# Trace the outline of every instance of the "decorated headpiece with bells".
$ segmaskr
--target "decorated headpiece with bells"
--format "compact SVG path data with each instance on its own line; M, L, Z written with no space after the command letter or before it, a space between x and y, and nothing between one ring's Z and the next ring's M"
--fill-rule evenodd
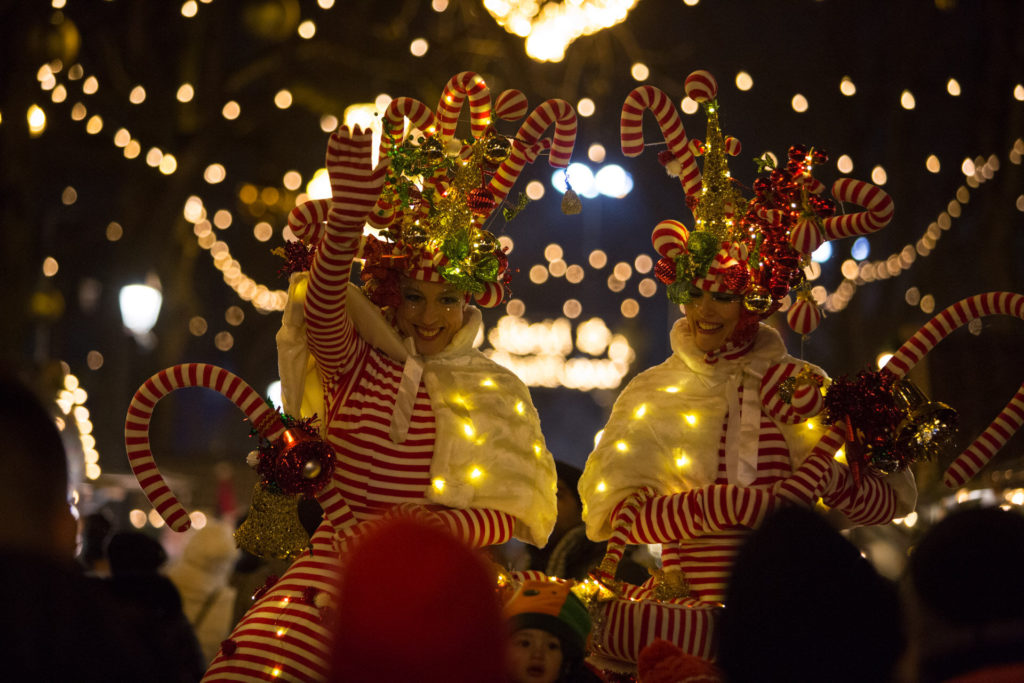
M504 90L492 105L490 92L480 75L466 71L453 76L446 85L435 112L416 99L405 97L394 99L385 111L380 153L391 158L386 184L367 221L383 232L384 240L368 237L362 255L365 261L362 278L368 282L368 296L381 306L398 304L398 275L434 282L446 281L473 295L477 305L493 307L502 301L509 276L507 258L496 236L484 227L495 210L503 204L523 168L543 152L548 152L550 166L562 168L568 166L576 137L576 113L570 104L560 99L548 99L531 112L512 139L497 132L494 119L514 121L527 114L528 104L522 91ZM459 115L467 98L471 115L472 139L464 141L454 137ZM522 196L517 203L502 210L508 221L526 204ZM573 206L571 198L562 205L567 214L579 212L578 198ZM403 138L404 119L408 118L410 134ZM540 137L553 124L553 137Z
M690 230L677 220L663 220L654 229L651 240L661 257L654 273L667 287L668 298L676 304L689 303L692 285L711 292L728 292L743 295L744 313L736 335L752 334L756 321L776 311L791 289L797 288L797 300L786 315L790 326L801 334L809 334L819 324L822 313L811 297L803 273L812 252L826 240L869 234L889 224L894 204L886 193L870 183L843 178L832 185L832 196L840 202L854 202L867 210L853 214L836 215L836 202L821 195L825 185L811 176L812 166L824 163L828 156L820 150L791 146L785 167L773 169L767 159L759 162L771 171L754 181L752 197L744 197L729 174L725 155L737 156L742 147L737 139L723 135L719 125L716 81L708 71L694 71L685 81L686 94L701 105L708 117L707 140L689 139L673 102L662 90L646 84L631 91L623 105L620 124L622 153L637 157L644 149L642 126L644 110L652 110L669 148L658 155L668 174L680 178L688 207L694 212L695 224ZM704 155L703 170L698 167L696 157Z

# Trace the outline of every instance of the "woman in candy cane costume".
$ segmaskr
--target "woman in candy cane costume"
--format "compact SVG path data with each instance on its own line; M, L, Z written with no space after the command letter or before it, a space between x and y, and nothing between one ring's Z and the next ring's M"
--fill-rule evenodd
M556 518L554 463L541 434L538 417L525 384L472 347L481 327L481 313L468 302L495 306L503 298L508 261L483 222L499 206L526 163L550 148L552 165L566 166L575 136L575 112L561 100L548 100L531 113L513 141L496 134L492 118L522 118L528 107L519 91L503 92L492 109L489 91L480 76L465 71L449 81L435 114L416 99L396 98L386 111L381 165L371 169L371 132L341 128L331 136L326 157L334 197L306 203L293 210L288 224L311 249L310 272L292 274L291 297L278 338L285 413L319 416L322 434L338 456L332 483L355 520L352 530L333 525L331 502L324 504L327 517L312 538L312 551L301 556L241 620L203 680L318 680L324 678L327 646L318 610L333 598L327 572L350 536L385 515L400 513L426 516L477 548L517 538L543 546ZM458 115L467 98L472 118L473 141L463 143L454 136ZM350 268L361 249L366 294L350 282ZM425 137L400 140L403 117ZM366 221L385 230L381 239L362 236ZM539 138L549 124L554 126L553 140Z
M743 198L727 175L725 155L739 153L739 143L719 130L715 81L708 72L697 72L685 81L687 92L708 114L708 140L688 140L672 102L658 89L643 85L628 96L622 112L622 152L634 156L644 149L640 125L645 109L653 111L670 147L659 157L671 175L679 176L696 222L691 230L678 221L659 222L651 238L661 257L655 272L686 314L670 330L672 354L665 362L636 376L618 397L597 447L590 455L579 485L589 537L602 541L617 531L627 543L662 543L663 575L628 596L639 599L654 597L701 613L722 600L731 561L743 538L775 506L784 502L811 505L818 499L855 525L880 524L913 510L917 492L909 470L884 477L870 474L855 482L848 469L830 457L809 457L825 430L806 421L822 409L824 371L789 356L777 331L760 321L779 308L780 300L801 281L808 244L792 238L798 224L805 223L819 241L875 231L889 222L893 205L882 190L858 181L843 181L832 188L835 198L860 204L866 211L837 218L831 201L817 196L824 187L810 176L811 165L822 160L820 153L793 147L787 167L776 169L754 184L755 197ZM666 638L701 656L713 656L713 620L703 619L699 640L686 633L688 617L659 620L613 614L598 639L606 655L627 660L655 637ZM810 332L821 316L809 296L790 315L790 323L804 335ZM832 453L842 440L835 427L825 436ZM705 154L703 173L697 169L695 154Z

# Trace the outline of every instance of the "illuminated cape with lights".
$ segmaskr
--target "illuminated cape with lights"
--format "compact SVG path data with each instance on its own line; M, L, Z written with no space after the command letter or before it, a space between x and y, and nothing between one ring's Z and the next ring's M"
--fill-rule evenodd
M722 427L728 413L726 460L730 484L747 485L755 478L761 403L759 392L762 378L771 365L783 362L804 363L788 355L780 335L769 325L761 323L751 349L740 357L707 363L704 352L696 347L685 319L679 319L671 329L670 340L673 353L666 361L637 375L619 395L597 448L591 453L579 483L588 535L598 541L611 536L611 513L619 503L641 487L650 487L663 496L713 484L718 474L718 456ZM793 469L797 469L821 437L821 429L809 429L807 423L785 424L773 419L786 441ZM898 516L911 511L917 496L912 475L908 470L885 478L898 495ZM742 410L738 399L740 386L743 393ZM813 368L821 377L826 375L820 368ZM690 425L685 416L692 416L695 422Z
M404 440L409 414L401 409L403 395L408 396L410 409L421 377L431 399L436 431L430 474L433 484L425 494L431 502L455 508L479 507L507 512L517 519L513 534L521 540L541 547L547 542L557 515L555 466L541 433L539 417L526 385L509 370L491 360L472 346L482 326L481 311L470 305L463 325L443 352L425 358L415 355L394 327L356 285L348 283L348 312L359 335L369 344L405 366L390 430L394 438ZM283 402L286 414L301 405L301 415L306 418L318 409L323 416L323 397L317 372L306 347L303 313L304 281L308 274L292 274L289 299L277 337Z

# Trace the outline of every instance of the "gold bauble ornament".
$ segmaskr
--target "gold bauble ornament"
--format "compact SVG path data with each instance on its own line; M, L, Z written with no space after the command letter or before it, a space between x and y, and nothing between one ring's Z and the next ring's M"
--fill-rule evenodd
M496 165L506 160L510 154L511 144L510 140L502 135L495 134L487 138L484 147L484 158L488 163Z
M421 225L417 223L412 223L404 227L402 234L402 241L411 247L418 248L422 247L427 243L429 236L425 228Z
M428 164L435 165L441 163L445 158L445 149L440 139L433 137L424 139L420 146L420 155Z
M494 234L487 230L477 230L472 237L470 245L470 254L491 255L500 249L500 242Z
M744 296L744 304L747 310L759 314L767 313L772 304L772 300L770 295L765 287L755 286Z
M471 269L475 269L488 259L493 257L493 253L478 251L471 251L467 257L465 263Z

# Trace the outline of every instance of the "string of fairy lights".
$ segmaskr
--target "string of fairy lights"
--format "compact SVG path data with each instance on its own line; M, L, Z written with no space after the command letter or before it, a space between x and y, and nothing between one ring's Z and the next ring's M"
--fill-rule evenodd
M559 319L530 324L523 299L513 298L505 306L505 315L497 322L488 353L527 376L533 386L566 386L580 390L617 387L634 356L626 337L612 334L601 317L587 317L579 297L565 297ZM225 235L238 223L251 222L252 239L265 244L275 236L272 220L286 214L290 207L316 195L311 177L302 192L304 177L296 170L283 172L280 187L262 187L241 182L237 197L248 216L230 209L210 207L199 193L186 198L181 211L192 226L197 244L208 253L225 282L240 299L262 312L283 310L288 293L265 285L244 272L243 264L233 255ZM859 288L898 276L934 252L944 232L951 230L979 189L1001 169L999 156L962 159L959 170L966 180L918 237L884 258L850 257L841 264L842 281L832 290L820 283L810 289L815 301L829 313L845 309ZM659 288L650 274L654 263L647 253L611 264L605 251L594 249L583 263L567 263L562 246L554 241L544 248L544 261L522 269L535 287L579 285L588 277L600 277L609 291L621 296L619 311L624 319L639 315L643 299L654 297ZM87 73L84 64L65 65L58 60L41 65L37 73L40 88L55 106L67 106L70 119L83 125L86 135L95 136L113 128L118 114L98 111L86 102L102 85L97 75ZM111 141L127 162L141 161L167 177L179 171L174 152L144 143L123 126L113 130ZM530 54L530 37L557 33L538 17L524 25L523 2L488 0L483 5L505 29L527 38L527 53L538 61L558 59ZM47 105L35 103L25 112L30 137L44 135L47 125ZM911 285L905 292L905 302L929 315L936 307L935 296ZM205 166L202 179L212 187L228 180L233 171L215 160ZM622 21L636 2L607 3L609 26ZM316 36L316 20L298 18L295 33L306 41ZM127 106L138 107L148 101L145 84L136 84L128 93ZM189 0L180 6L183 20L193 19L210 0ZM220 111L226 121L237 121L244 115L240 102L226 101ZM223 330L210 335L217 350L228 351L234 346L231 331ZM211 330L208 321L198 314L188 320L189 333L201 337ZM555 361L531 362L543 353L515 353L514 349L556 348ZM179 102L187 103L197 96L193 83L181 83L174 95ZM414 38L409 45L410 54L421 58L431 49L426 38ZM629 66L631 77L640 83L649 79L650 69L640 61ZM577 102L577 111L583 119L593 116L598 106L586 96ZM545 196L545 184L534 179L525 186L527 196L536 201ZM285 110L293 104L292 93L283 88L273 97L273 106ZM106 224L105 237L113 243L122 238L125 227L112 220ZM733 79L738 90L750 90L755 82L751 73L742 70ZM936 176L949 164L933 154L925 160L925 169ZM236 327L245 318L242 309L233 305L225 311L225 322ZM1024 140L1016 139L1006 158L1018 166L1024 154ZM596 142L587 148L587 159L599 164L607 157L603 146ZM789 102L798 115L810 110L806 96L796 92ZM392 99L384 93L361 109L380 113ZM912 91L902 90L898 105L909 111L918 105ZM851 98L858 89L847 75L837 84L841 94ZM836 170L845 174L853 171L853 159L844 154L836 160ZM888 179L884 168L876 165L870 172L871 181L883 187ZM43 275L55 278L60 266L51 255L43 263ZM324 132L337 127L338 117L325 113L319 123ZM807 268L807 280L817 281L823 271L817 260ZM960 97L961 85L951 77L945 86L949 97ZM76 202L77 190L68 186L60 197L65 206ZM92 370L102 366L102 352L90 351L87 363ZM600 326L607 340L598 352L590 339ZM55 24L61 22L64 0L52 0ZM679 105L684 113L695 113L698 104L686 97ZM1011 94L1016 101L1024 103L1024 84L1017 83ZM448 0L432 0L431 8L438 13L448 10ZM318 0L319 9L332 10L334 0ZM559 334L559 344L546 346L537 341L548 339ZM1016 210L1024 212L1024 193L1016 198ZM503 235L502 242L509 251L515 246L511 238ZM570 332L575 324L575 344Z

